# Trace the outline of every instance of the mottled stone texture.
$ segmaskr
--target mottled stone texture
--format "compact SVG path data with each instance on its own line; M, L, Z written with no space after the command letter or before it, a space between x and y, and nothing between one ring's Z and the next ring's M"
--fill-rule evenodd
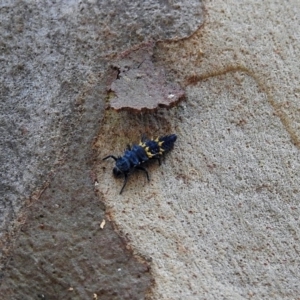
M95 196L93 186L95 179L91 172L94 157L90 149L104 114L104 104L106 96L106 76L111 57L116 54L144 41L189 36L199 25L201 8L198 1L181 1L169 3L165 1L46 1L0 1L0 91L1 95L0 108L0 196L1 282L0 293L4 299L92 299L94 293L98 295L98 299L143 299L152 281L146 263L134 258L122 241L114 232L109 221L102 231L98 227L104 216L105 208ZM21 223L23 230L18 233Z
M185 92L177 83L172 82L168 82L165 73L163 66L155 66L153 62L153 51L154 43L149 43L140 46L132 51L122 54L113 65L113 70L116 75L109 89L112 93L110 102L110 106L116 110L129 110L135 112L147 112L156 110L161 107L171 107L175 105L184 98Z
M300 208L300 80L299 76L300 58L300 7L297 1L216 0L205 2L207 14L205 25L190 38L181 41L160 43L155 50L155 61L174 71L178 80L184 80L190 85L186 90L186 100L167 112L165 118L172 128L167 128L157 114L153 120L141 116L139 122L125 114L121 117L122 130L109 132L112 139L108 143L111 153L121 153L128 137L128 141L134 141L135 125L141 132L147 128L155 135L159 127L162 132L175 132L178 138L174 149L160 167L156 164L152 165L150 183L146 181L144 174L137 172L130 177L130 182L121 198L118 194L123 181L112 180L111 173L99 166L97 175L103 179L99 185L119 227L129 233L133 247L145 256L152 258L151 271L156 281L152 298L162 300L197 300L201 299L252 300L270 299L281 300L299 299L300 291L300 220L299 216ZM103 142L106 136L102 131L99 135L99 151L104 156ZM112 124L107 119L108 129Z

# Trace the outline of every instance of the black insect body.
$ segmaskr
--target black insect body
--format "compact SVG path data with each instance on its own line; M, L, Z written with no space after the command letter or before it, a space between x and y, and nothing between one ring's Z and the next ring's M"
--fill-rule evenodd
M107 156L103 160L110 158L114 159L116 163L112 173L116 176L124 176L124 183L120 192L121 195L126 185L129 175L134 169L138 169L144 171L149 182L149 175L147 170L143 166L144 163L150 160L157 159L161 165L161 158L164 154L172 149L177 138L175 134L163 136L153 140L149 140L143 136L139 145L134 145L131 147L128 145L122 157L116 157L112 155Z

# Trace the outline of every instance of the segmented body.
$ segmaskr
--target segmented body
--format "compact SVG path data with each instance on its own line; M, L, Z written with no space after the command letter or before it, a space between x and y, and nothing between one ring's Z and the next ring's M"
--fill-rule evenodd
M172 149L177 138L175 134L163 136L153 140L148 140L147 138L143 137L141 141L138 145L128 146L125 151L123 156L116 157L112 155L107 156L103 160L110 158L114 159L116 163L113 172L115 176L124 175L124 183L120 193L121 194L127 182L128 176L134 169L138 169L145 172L149 182L149 177L148 172L143 166L144 163L150 160L158 160L160 165L161 161L160 160L163 155Z

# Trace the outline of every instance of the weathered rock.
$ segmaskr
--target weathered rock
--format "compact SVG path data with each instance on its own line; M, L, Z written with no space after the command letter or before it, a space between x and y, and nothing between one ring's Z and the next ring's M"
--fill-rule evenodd
M1 64L0 81L1 94L0 109L0 244L1 281L0 294L3 299L92 299L94 293L101 299L142 299L152 282L147 263L135 257L114 231L108 219L103 230L98 226L105 217L105 207L94 194L94 181L90 175L94 158L91 147L104 115L106 92L106 73L114 55L150 39L164 39L189 35L201 24L197 14L201 11L198 1L188 1L175 4L153 1L98 1L36 2L35 1L2 1L0 5ZM23 223L23 232L18 231Z
M160 107L172 107L184 98L185 92L177 83L168 83L163 66L157 67L153 62L153 49L154 43L148 43L137 48L121 56L117 62L113 64L113 68L118 71L115 79L112 83L109 90L114 95L111 95L110 106L116 110L130 110L135 112L148 111L153 111Z

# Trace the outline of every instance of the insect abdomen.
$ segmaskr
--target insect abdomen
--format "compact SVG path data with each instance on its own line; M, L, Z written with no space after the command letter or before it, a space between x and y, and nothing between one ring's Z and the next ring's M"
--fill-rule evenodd
M121 164L118 166L120 170L124 172L126 172L140 164L141 164L149 159L146 154L144 149L140 146L136 145L133 145L132 149L128 150L125 151L123 157L118 160L117 165L118 165L118 162L122 162L122 166Z
M178 137L174 134L170 135L166 136L160 137L154 140L142 140L142 142L138 145L143 148L148 158L148 159L161 157L163 154L171 150L172 149L177 138Z
M139 159L140 164L141 163L147 161L149 159L146 153L144 148L139 145L133 145L132 150L131 148L132 153L133 151Z
M170 135L164 136L159 138L159 145L161 142L161 144L160 148L165 152L167 152L173 149L175 141L176 141L177 137L175 134Z

